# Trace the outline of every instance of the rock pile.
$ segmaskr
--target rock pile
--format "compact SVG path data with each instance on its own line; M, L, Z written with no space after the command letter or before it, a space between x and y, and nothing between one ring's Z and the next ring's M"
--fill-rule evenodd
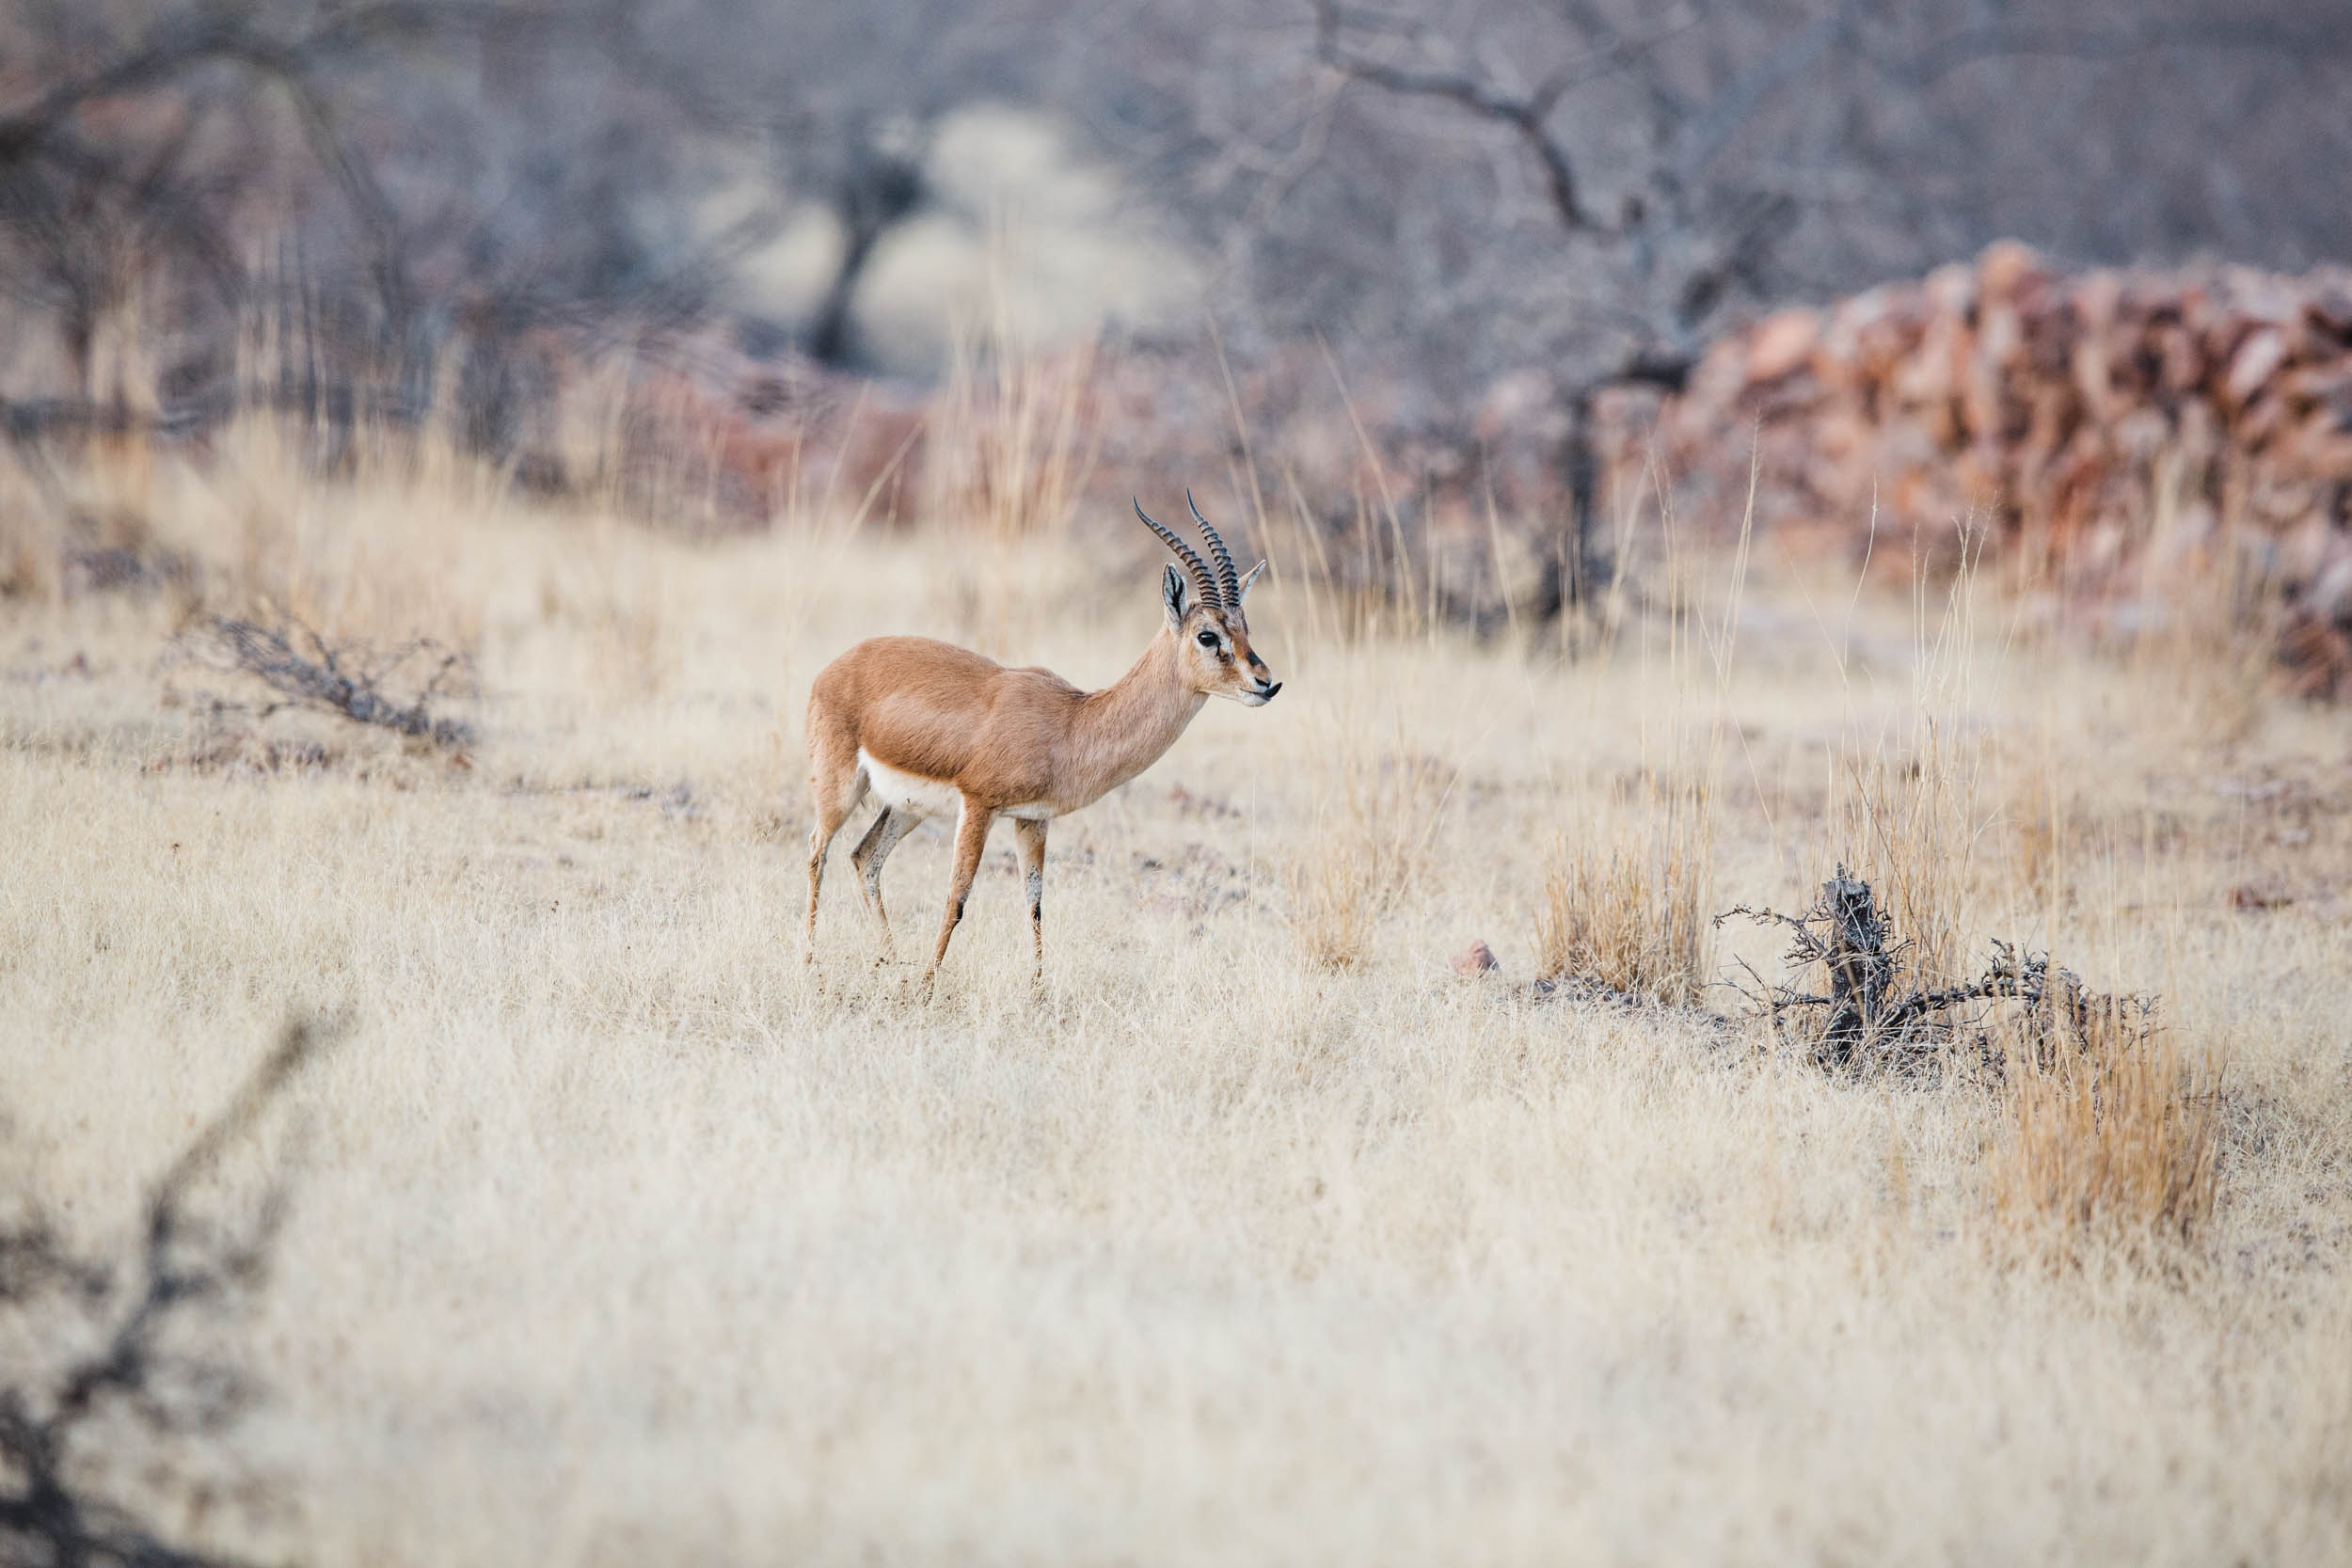
M2007 242L1917 281L1883 286L1823 309L1787 309L1715 344L1652 428L1634 407L1619 408L1612 461L1637 467L1647 460L1651 427L1666 470L1692 491L1686 515L1739 517L1756 462L1757 523L1789 531L1827 528L1859 544L1875 512L1880 540L1943 547L1973 521L2023 580L2108 602L2164 597L2184 578L2243 566L2284 600L2288 660L2305 690L2352 694L2352 269L2327 268L2297 278L2228 266L2168 273L2097 271L2063 276L2025 246Z

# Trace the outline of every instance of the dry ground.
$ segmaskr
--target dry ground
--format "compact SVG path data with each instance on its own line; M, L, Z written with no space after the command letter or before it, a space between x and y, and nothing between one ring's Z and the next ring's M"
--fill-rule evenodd
M912 1000L913 969L880 969L840 859L813 969L800 961L800 706L814 670L861 635L924 630L1104 683L1155 627L1151 545L883 540L810 527L714 545L504 504L456 483L295 485L254 449L199 478L167 464L114 482L198 567L195 588L66 594L18 497L26 587L0 608L0 1082L7 1168L86 1239L122 1237L153 1174L298 1008L348 1008L352 1034L294 1092L277 1140L300 1173L276 1281L241 1338L271 1398L195 1465L213 1491L166 1493L175 1528L263 1555L324 1563L1820 1561L2313 1562L2352 1559L2352 1045L2344 721L2246 699L2193 663L2106 664L1928 606L1860 605L1758 565L1748 606L1710 638L1630 623L1612 658L1573 664L1423 636L1345 641L1294 577L1251 606L1285 694L1263 712L1215 705L1155 769L1053 833L1047 996L1032 1000L1010 842L1000 833L933 1005ZM1990 1197L2004 1129L1982 1086L1843 1081L1699 1017L1533 999L1536 917L1556 837L1626 831L1645 776L1711 784L1712 902L1801 903L1835 859L1895 855L1838 825L1865 777L1914 817L1961 936L2047 942L2097 986L2161 990L2179 1038L2227 1057L2218 1208L2189 1245L2083 1243L2054 1263L2001 1223ZM256 691L160 657L193 595L229 608L272 597L338 636L442 636L477 653L481 740L462 760L326 718L212 711ZM948 847L928 828L890 868L904 954L933 926ZM1466 982L1446 962L1472 936L1493 943L1502 970ZM1772 959L1773 937L1727 933L1714 958ZM1952 769L1913 768L1931 721Z

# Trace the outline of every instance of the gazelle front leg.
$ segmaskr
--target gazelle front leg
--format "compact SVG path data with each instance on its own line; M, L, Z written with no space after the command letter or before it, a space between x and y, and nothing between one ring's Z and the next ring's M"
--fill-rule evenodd
M979 863L993 813L966 795L962 800L956 844L956 857L943 921L933 956L922 977L921 989L927 993L961 915Z
M1032 927L1035 961L1033 983L1042 986L1042 960L1041 899L1047 829L1046 818L1015 818L1015 838Z

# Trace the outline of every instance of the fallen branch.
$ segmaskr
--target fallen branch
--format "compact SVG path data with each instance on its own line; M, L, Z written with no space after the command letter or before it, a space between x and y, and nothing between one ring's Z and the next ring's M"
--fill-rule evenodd
M470 675L470 660L431 639L417 638L386 653L356 639L331 642L306 624L291 618L275 626L214 615L181 642L188 657L211 668L250 675L288 700L260 709L262 718L287 706L302 706L333 713L357 722L388 729L453 750L471 744L477 736L471 724L432 712L432 704L458 693Z

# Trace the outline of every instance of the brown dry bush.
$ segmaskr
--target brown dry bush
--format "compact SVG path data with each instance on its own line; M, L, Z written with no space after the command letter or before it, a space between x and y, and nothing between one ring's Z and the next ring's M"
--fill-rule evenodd
M2211 1215L2217 1193L2220 1064L2208 1053L2191 1051L2146 1007L2098 998L2076 1018L2053 1028L2030 1013L1998 1031L2004 1065L1996 1133L1986 1157L1995 1212L2024 1241L2070 1256L2095 1241L2132 1245L2149 1240L2191 1241Z
M1541 974L1548 979L1571 978L1671 1006L1695 1005L1706 983L1711 927L1704 912L1713 879L1708 786L1668 788L1652 776L1645 780L1638 808L1616 807L1597 830L1558 839L1550 858L1535 932Z

